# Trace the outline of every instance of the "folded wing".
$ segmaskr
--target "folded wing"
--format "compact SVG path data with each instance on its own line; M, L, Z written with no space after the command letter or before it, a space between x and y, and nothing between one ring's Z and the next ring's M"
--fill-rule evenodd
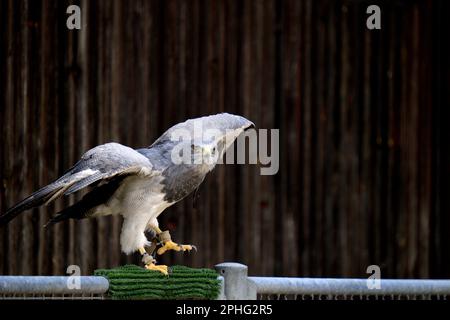
M11 208L4 214L0 216L0 225L6 224L22 212L29 209L51 202L63 195L67 195L73 193L93 184L97 184L108 181L115 177L127 175L140 174L151 175L152 171L152 165L148 158L133 149L117 143L108 143L96 147L86 152L76 164L61 177L48 185L38 190Z

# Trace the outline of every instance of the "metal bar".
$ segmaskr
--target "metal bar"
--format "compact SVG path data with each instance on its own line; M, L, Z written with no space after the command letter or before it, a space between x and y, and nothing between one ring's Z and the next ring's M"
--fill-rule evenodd
M347 279L325 278L295 278L273 277L249 277L249 280L254 283L258 294L300 294L323 295L446 295L450 294L450 280L385 279L380 279L380 288L369 289L367 279Z
M218 297L217 296L216 300L226 300L225 292L224 277L222 276L218 276L218 280L220 281L220 291Z
M97 276L80 276L80 284L79 289L75 288L71 288L71 284L74 279L73 277L63 276L0 276L0 294L74 294L78 295L85 294L102 294L108 291L109 283L105 277Z
M245 265L237 263L228 262L226 263L222 263L215 266L216 271L224 278L224 283L223 281L225 298L227 300L256 300L257 296L256 290L254 286L248 279L248 267Z
M340 295L344 296L361 295L367 296L372 295L411 296L450 295L450 280L387 279L380 279L380 289L371 289L368 285L368 279L304 278L264 277L247 277L247 266L235 263L223 263L215 266L222 283L222 290L219 299L256 299L256 294L283 295L293 294L298 295ZM17 295L42 295L49 294L60 295L64 294L73 295L89 295L106 293L110 285L106 278L95 276L80 276L80 289L70 289L74 277L60 276L0 276L0 296L12 294Z

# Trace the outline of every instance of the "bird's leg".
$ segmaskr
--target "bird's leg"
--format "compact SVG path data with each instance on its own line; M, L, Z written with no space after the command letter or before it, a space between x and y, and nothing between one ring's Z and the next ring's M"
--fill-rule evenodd
M156 229L160 230L159 229L159 228L152 226L150 226L145 233L145 235L147 238L148 239L152 239L150 240L150 244L146 249L147 253L153 257L154 259L156 254L155 250L160 243L159 237L158 237Z
M139 248L139 251L142 256L142 261L144 262L145 266L146 269L151 270L159 271L165 275L168 275L168 267L165 265L156 265L156 260L149 254L147 252L144 247L140 247L142 248Z
M165 252L169 250L182 251L186 251L197 250L195 246L191 245L181 245L176 243L172 241L169 231L162 231L157 227L153 227L151 228L155 231L160 242L163 244L162 247L157 250L157 254L160 255L164 254Z
M154 253L158 245L158 241L156 237L154 238L150 241L151 243L146 250L148 254L152 256L153 257L155 257L155 255Z

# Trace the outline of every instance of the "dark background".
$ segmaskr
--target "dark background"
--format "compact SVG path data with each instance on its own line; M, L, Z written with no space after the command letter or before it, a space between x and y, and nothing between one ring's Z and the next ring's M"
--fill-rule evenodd
M88 149L104 142L115 141L134 147L148 146L171 125L192 117L225 111L246 116L260 128L280 128L280 172L274 176L261 176L257 165L220 165L201 187L196 209L190 197L165 211L159 220L164 229L169 227L176 242L197 244L199 251L195 254L168 253L161 259L162 263L207 267L226 260L248 264L251 275L366 277L367 265L379 264L383 277L450 278L450 173L448 116L450 89L448 1L269 1L32 1L0 0L0 212L62 174ZM74 199L65 199L52 205L25 213L0 231L0 274L64 274L68 264L80 264L83 274L91 274L94 269L139 261L139 257L121 255L119 244L121 217L108 217L97 220L71 221L46 230L42 227L49 217ZM366 8L370 3L381 6L382 30L371 31L366 28ZM71 4L81 5L82 31L66 29L66 7Z

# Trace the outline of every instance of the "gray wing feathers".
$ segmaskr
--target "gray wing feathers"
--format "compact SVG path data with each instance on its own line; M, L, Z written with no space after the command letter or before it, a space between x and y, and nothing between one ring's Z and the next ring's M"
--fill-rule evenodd
M115 143L108 143L96 147L85 153L78 162L61 177L52 183L40 189L7 211L4 215L0 216L0 224L5 224L22 212L26 210L43 204L47 204L51 202L64 194L68 195L92 184L100 180L112 178L117 175L134 174L138 174L142 172L146 174L150 174L152 169L152 165L147 157L128 147Z
M78 176L75 180L63 193L67 195L75 192L102 179L107 179L120 174L136 174L145 169L151 172L152 166L148 158L147 158L133 149L117 143L109 143L95 147L84 154L79 162L72 168L72 174L67 177L67 179Z
M83 188L96 182L104 179L108 179L114 176L120 175L137 174L143 170L143 166L133 166L135 167L123 168L109 172L103 173L99 172L91 175L78 181L77 181L66 190L63 194L68 195L78 191Z

